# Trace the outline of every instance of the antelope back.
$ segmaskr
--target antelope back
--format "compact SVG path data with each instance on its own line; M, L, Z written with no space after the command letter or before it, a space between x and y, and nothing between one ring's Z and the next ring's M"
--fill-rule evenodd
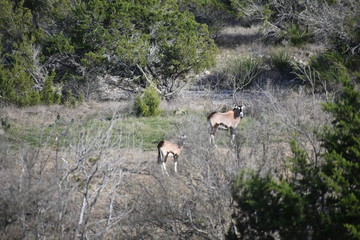
M164 142L160 148L164 153L167 153L180 154L181 150L181 149L178 145L178 144L168 141L164 140L163 142Z

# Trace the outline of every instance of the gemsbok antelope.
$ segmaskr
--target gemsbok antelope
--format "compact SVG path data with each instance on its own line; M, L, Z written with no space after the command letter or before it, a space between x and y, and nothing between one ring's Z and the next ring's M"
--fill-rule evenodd
M157 146L158 150L158 164L162 164L162 171L166 171L165 172L169 177L169 175L166 169L166 164L168 156L173 156L174 160L174 170L177 174L177 170L178 158L183 148L184 144L184 140L187 136L181 136L181 142L178 144L169 141L163 140L159 142Z
M231 139L231 144L233 144L235 137L235 129L238 125L243 116L243 112L244 106L242 105L236 105L233 109L223 113L219 112L212 112L207 118L209 126L210 140L210 142L214 143L216 147L215 140L215 133L218 128L225 129L230 129Z

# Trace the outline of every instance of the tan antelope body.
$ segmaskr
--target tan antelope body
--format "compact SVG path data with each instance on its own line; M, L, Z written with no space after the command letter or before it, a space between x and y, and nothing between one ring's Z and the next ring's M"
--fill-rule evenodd
M238 125L243 116L243 108L245 108L241 105L239 106L235 106L234 109L228 111L223 113L219 112L213 112L207 116L207 121L208 119L210 138L210 142L213 142L215 145L215 138L214 140L215 133L218 128L226 129L230 129L231 138L231 142L232 144L235 138L235 132L234 130Z
M166 168L166 164L168 156L173 156L174 160L174 170L176 174L177 172L177 168L178 158L183 148L183 142L179 145L175 143L169 141L163 140L164 141L160 141L157 146L158 150L158 164L162 164L162 168L164 172L168 175Z

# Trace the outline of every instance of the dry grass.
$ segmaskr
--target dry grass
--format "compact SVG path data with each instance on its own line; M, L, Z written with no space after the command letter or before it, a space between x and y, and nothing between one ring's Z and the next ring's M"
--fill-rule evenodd
M10 123L21 125L27 125L31 126L34 125L47 126L51 124L54 124L57 119L57 116L60 115L62 122L69 123L75 120L79 121L86 120L90 118L97 119L105 119L111 117L114 112L119 112L125 115L129 115L131 110L130 103L126 102L86 102L81 104L75 108L69 108L62 105L57 105L47 106L41 105L21 108L11 107L0 108L0 118L7 118Z
M18 152L9 148L3 149L0 176L3 183L0 198L0 204L9 204L2 220L2 237L16 239L28 238L36 233L29 228L35 229L42 237L49 233L66 238L74 238L74 234L82 234L92 239L177 239L182 236L191 239L222 239L228 227L232 211L231 200L231 183L238 172L245 169L269 173L282 177L289 173L286 168L286 157L292 156L288 143L290 139L296 139L306 148L317 148L316 136L311 131L326 123L326 117L320 109L321 98L308 96L305 92L274 89L265 89L258 92L243 94L242 99L250 105L245 111L245 117L236 131L237 137L237 144L235 148L230 145L230 137L228 131L218 131L216 137L219 148L210 146L206 123L206 115L209 109L221 108L221 101L212 99L211 95L197 99L182 98L174 104L162 103L162 109L169 113L181 108L186 112L173 119L179 124L178 129L168 133L169 138L180 132L187 135L185 147L179 159L179 172L176 176L173 170L174 164L171 157L167 165L170 178L163 174L157 162L156 143L153 150L144 152L139 145L137 148L118 148L116 144L109 142L109 134L118 134L118 132L99 131L97 135L80 135L68 145L59 147L53 145L38 149L20 148ZM129 104L111 103L87 103L76 109L64 109L60 106L19 109L2 109L15 124L25 124L24 116L29 117L28 124L35 124L40 117L43 124L51 124L58 111L64 111L63 115L66 121L94 118L102 119L112 113L113 109L129 109ZM28 190L21 193L11 187L29 184ZM28 214L25 223L20 221L22 214ZM83 203L84 195L90 204L84 207ZM82 215L86 220L86 224L78 222ZM9 216L15 216L16 221L10 220ZM58 195L63 196L59 203ZM38 223L47 223L46 227ZM170 117L166 114L160 118ZM119 118L127 118L120 114ZM56 217L63 214L61 219Z
M261 37L260 26L254 26L251 28L246 28L238 26L235 26L226 28L222 31L218 41L219 47L220 52L217 58L217 68L223 67L226 62L230 59L238 58L244 56L244 57L251 56L256 56L260 57L265 55L267 51L267 46L261 42Z

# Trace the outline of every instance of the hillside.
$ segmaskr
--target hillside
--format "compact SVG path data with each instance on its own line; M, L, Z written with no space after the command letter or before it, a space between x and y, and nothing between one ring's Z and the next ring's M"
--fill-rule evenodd
M38 43L47 47L37 55L30 51L36 44L19 44L13 59L4 56L0 71L0 83L11 83L18 95L1 89L0 130L0 239L85 239L168 240L259 239L320 239L321 233L328 239L357 239L359 227L353 217L359 217L359 202L358 177L359 95L351 86L358 84L356 48L352 45L355 38L344 30L343 42L355 51L347 57L334 50L327 37L312 36L300 26L284 27L283 9L278 6L278 1L272 1L271 9L257 9L261 15L268 10L278 10L279 22L274 18L270 23L277 31L264 27L264 22L249 24L236 20L216 24L208 19L220 13L232 18L234 9L223 8L224 1L210 1L206 8L199 8L196 1L178 1L180 10L169 2L149 1L145 7L137 1L94 1L76 5L73 1L54 1L58 4L42 10L27 4L30 16L14 10L14 16L30 17L31 13L39 13L36 27L55 33L49 40L36 35ZM244 115L235 131L235 144L230 143L230 130L217 130L215 137L217 147L210 143L207 119L210 112L231 110L235 104L244 105ZM176 142L181 135L186 135L185 145L179 157L178 174L174 172L173 156L168 157L166 176L157 162L157 143L164 139ZM134 99L151 86L161 97L159 116L136 116L134 108ZM19 79L38 80L39 84L30 91ZM11 50L10 44L1 36L4 52ZM11 11L8 0L1 2L3 11ZM304 19L294 14L293 23ZM67 30L59 20L69 21ZM198 21L209 21L209 29ZM23 96L15 84L25 88ZM128 12L123 13L121 4L126 4ZM21 60L32 64L20 67ZM232 3L244 11L250 9ZM44 69L54 68L53 73Z
M11 126L2 136L2 166L8 170L1 177L7 180L2 188L3 204L7 204L2 213L4 226L2 239L13 239L33 236L49 232L49 237L59 233L64 237L73 235L72 228L90 238L161 239L178 239L181 235L193 239L221 239L228 228L232 211L231 205L230 184L239 170L252 168L281 172L284 156L289 154L286 129L280 126L275 129L271 126L276 123L283 125L287 123L275 120L277 114L284 114L279 110L272 116L266 115L273 107L265 103L273 92L239 94L241 99L249 105L245 113L245 117L239 128L236 148L232 148L229 144L230 139L227 132L219 132L217 141L222 145L216 149L210 145L206 128L206 114L212 111L231 107L233 103L232 95L213 92L209 90L198 92L184 91L181 97L170 103L165 101L160 105L165 114L157 120L159 124L180 109L186 114L170 117L180 127L166 132L164 126L160 126L160 135L170 139L176 137L182 130L188 137L184 152L180 157L179 174L175 175L173 171L173 162L171 157L168 164L170 176L163 175L157 162L156 139L147 139L153 147L144 152L141 147L148 144L142 136L141 129L145 129L146 119L139 125L133 117L131 122L123 123L131 110L131 102L92 102L84 103L75 108L68 108L60 106L42 106L22 108L1 108L1 116L6 117ZM219 66L230 57L252 54L266 54L267 46L259 47L260 37L257 27L249 29L231 27L224 30L218 61ZM297 105L301 99L308 101L308 97L284 88L282 93L270 99L275 104L279 104L280 96L290 100ZM12 217L25 214L27 223L26 228L22 228L19 221L13 222ZM25 185L29 186L20 192L12 190L11 185L21 187ZM37 226L50 217L56 217L46 226ZM10 204L3 200L14 194L16 200ZM274 138L282 138L281 143L274 149ZM32 211L40 207L43 212L39 215ZM140 141L134 139L136 132L140 132ZM265 122L260 122L261 116L266 117ZM45 203L60 202L55 205ZM16 148L10 147L16 142ZM56 121L59 114L61 121ZM56 225L61 227L58 231Z

